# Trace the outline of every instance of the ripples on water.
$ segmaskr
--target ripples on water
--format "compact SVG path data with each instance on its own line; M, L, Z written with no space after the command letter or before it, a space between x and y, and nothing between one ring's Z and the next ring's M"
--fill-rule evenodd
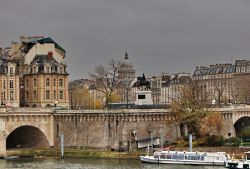
M4 160L0 160L0 169L222 169L225 167L216 167L208 166L210 167L198 166L176 165L154 164L150 164L142 163L138 160L126 160L104 159L85 159L76 158L72 159L67 159L63 160L55 159L26 159Z

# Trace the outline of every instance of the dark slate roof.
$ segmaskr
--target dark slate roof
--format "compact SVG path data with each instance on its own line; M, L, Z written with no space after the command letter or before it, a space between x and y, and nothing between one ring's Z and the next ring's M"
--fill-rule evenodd
M0 57L0 74L4 74L5 73L6 61L3 57Z
M235 65L229 64L220 64L216 65L211 65L208 67L200 66L202 67L197 67L196 70L195 70L193 75L196 76L208 75L219 74L234 73L235 71Z
M58 62L52 57L47 56L49 55L36 55L32 61L31 60L31 65L33 63L42 64L49 63L54 64L58 64Z
M46 43L54 43L56 48L64 52L65 53L66 52L59 44L55 42L52 38L48 37L49 38L45 38L37 39L33 41L28 42L28 43L32 44L39 43L43 43L41 44Z
M44 72L45 67L44 69L44 67L46 63L50 63L53 68L54 71L57 72L57 68L58 62L52 57L47 56L49 55L36 55L32 61L31 60L31 64L38 64L38 72L40 73Z
M250 60L236 60L235 63L236 67L241 66L250 66Z

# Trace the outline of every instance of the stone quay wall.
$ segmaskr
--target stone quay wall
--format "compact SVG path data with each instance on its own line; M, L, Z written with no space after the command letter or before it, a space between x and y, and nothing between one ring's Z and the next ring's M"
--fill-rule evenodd
M180 130L179 126L174 124L175 115L166 110L133 110L111 110L107 111L103 110L87 111L80 110L58 111L54 113L55 137L55 145L59 144L60 133L64 132L64 138L65 146L86 146L96 148L105 148L117 150L122 149L131 150L137 147L135 140L139 140L147 138L156 137L160 139L161 144L163 144L167 141L173 141L180 137Z

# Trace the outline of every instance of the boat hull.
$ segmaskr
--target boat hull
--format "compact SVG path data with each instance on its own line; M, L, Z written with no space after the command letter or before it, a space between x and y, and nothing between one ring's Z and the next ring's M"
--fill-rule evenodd
M174 164L191 165L202 165L219 166L223 166L225 165L224 161L216 161L210 162L206 161L194 160L178 160L162 159L158 159L154 158L151 156L140 156L140 160L143 162L148 163L167 164Z
M231 161L227 163L226 168L233 169L249 169L250 165L250 163L246 161Z

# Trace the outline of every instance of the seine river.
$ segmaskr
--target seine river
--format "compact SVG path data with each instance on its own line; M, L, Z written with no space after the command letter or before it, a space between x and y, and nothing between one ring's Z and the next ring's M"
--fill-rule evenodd
M58 159L31 159L27 158L25 159L5 160L1 159L0 162L0 169L222 169L225 167L214 167L209 166L204 167L204 166L171 165L166 165L150 164L142 163L138 160L125 160L103 159L85 159L75 158L62 160Z

